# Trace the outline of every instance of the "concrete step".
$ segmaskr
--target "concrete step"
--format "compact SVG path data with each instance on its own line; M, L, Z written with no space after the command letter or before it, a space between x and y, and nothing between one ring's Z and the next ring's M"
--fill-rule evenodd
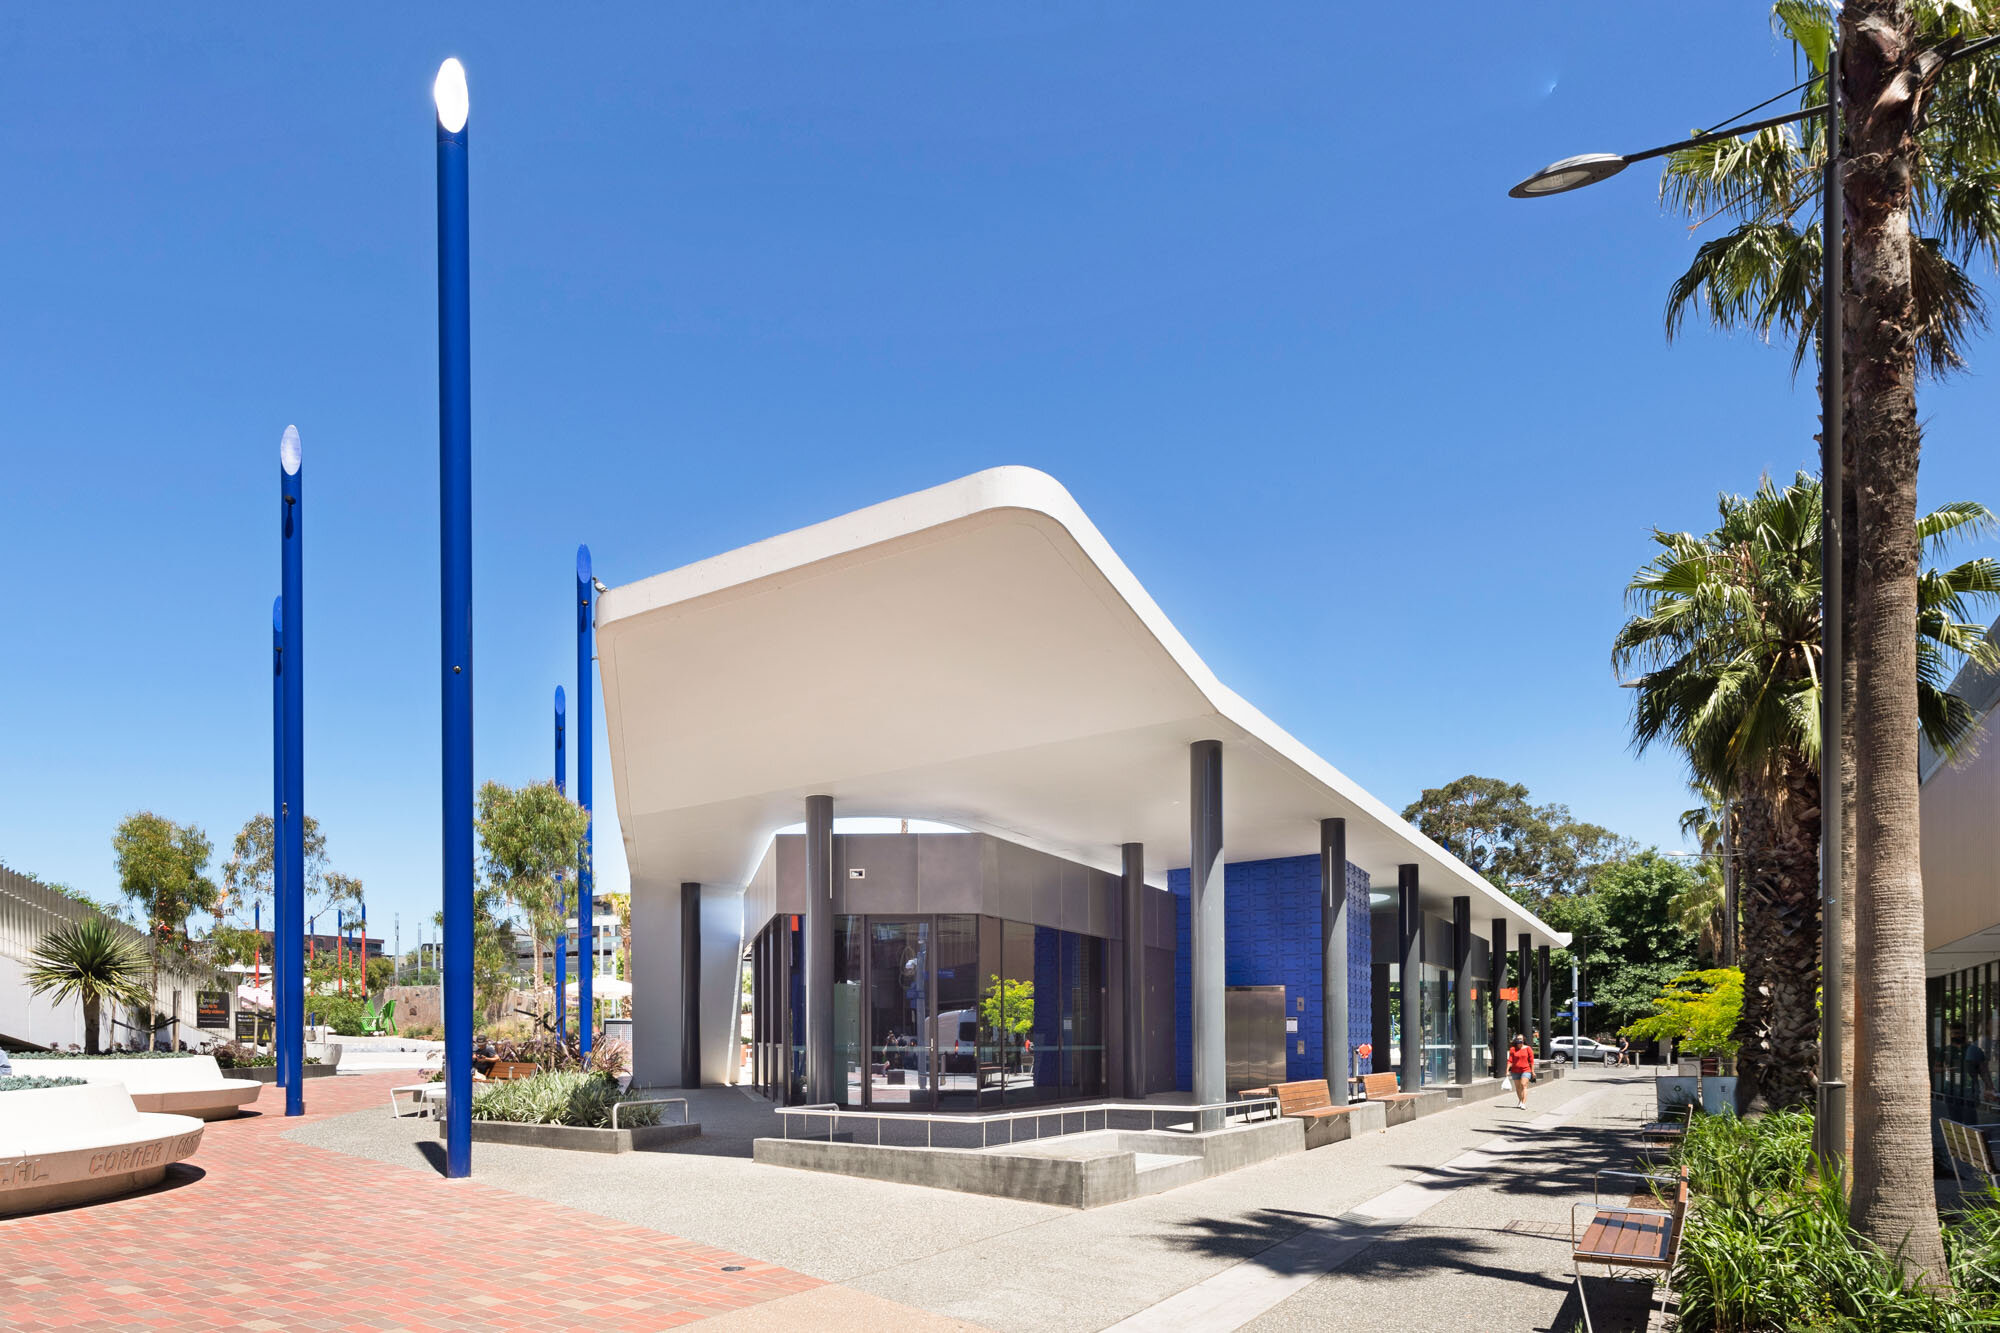
M1206 1174L1205 1163L1201 1157L1158 1153L1138 1152L1134 1156L1137 1195L1147 1195L1161 1192L1204 1179Z

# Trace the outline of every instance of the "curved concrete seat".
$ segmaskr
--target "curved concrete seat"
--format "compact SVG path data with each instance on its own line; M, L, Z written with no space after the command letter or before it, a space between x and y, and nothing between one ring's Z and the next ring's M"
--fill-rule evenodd
M96 1081L85 1085L0 1093L0 1216L76 1204L157 1184L169 1164L192 1157L204 1133L204 1123L190 1116L139 1112L123 1084Z
M226 1078L213 1056L193 1055L174 1058L126 1058L112 1057L50 1060L21 1059L15 1064L18 1073L81 1078L92 1083L118 1083L124 1087L137 1111L191 1116L205 1121L235 1116L256 1099L265 1084L257 1080Z

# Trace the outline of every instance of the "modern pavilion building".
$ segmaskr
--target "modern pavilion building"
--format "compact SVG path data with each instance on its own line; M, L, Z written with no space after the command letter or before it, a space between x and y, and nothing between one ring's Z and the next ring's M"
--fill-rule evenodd
M615 789L631 876L635 1077L649 1085L755 1084L782 1101L928 1109L1187 1090L1205 1104L1251 1084L1394 1068L1434 1084L1483 1078L1513 1016L1496 988L1521 984L1547 1039L1547 950L1566 941L1218 681L1061 486L1041 472L993 468L602 593L595 621ZM838 832L837 818L919 820L919 832ZM1413 1012L1422 1020L1391 1030L1391 1004Z

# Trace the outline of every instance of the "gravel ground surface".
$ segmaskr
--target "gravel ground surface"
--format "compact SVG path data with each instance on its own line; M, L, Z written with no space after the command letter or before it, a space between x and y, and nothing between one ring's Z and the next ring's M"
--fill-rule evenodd
M758 1165L746 1159L751 1137L773 1132L770 1109L733 1089L705 1089L692 1099L705 1139L687 1149L612 1157L477 1144L474 1174L489 1184L751 1255L864 1292L996 1330L1096 1330L1118 1323L1211 1278L1257 1293L1195 1323L1154 1322L1157 1328L1476 1330L1569 1328L1568 1204L1587 1195L1592 1170L1631 1163L1631 1130L1651 1107L1650 1072L1591 1069L1536 1088L1525 1113L1505 1099L1458 1107L1395 1130L1262 1164L1163 1194L1086 1212ZM293 1130L299 1140L420 1171L435 1171L442 1154L431 1121L390 1120L386 1107ZM1373 1239L1338 1270L1320 1277L1315 1236L1258 1256L1412 1180L1431 1184L1425 1213ZM1497 1141L1507 1146L1497 1166L1463 1176L1429 1174L1468 1150ZM1581 1104L1562 1124L1537 1128L1538 1117ZM1290 1281L1289 1295L1271 1295L1266 1271Z

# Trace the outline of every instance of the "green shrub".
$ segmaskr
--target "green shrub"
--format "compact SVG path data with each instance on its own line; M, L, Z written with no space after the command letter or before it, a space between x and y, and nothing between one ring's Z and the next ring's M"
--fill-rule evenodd
M158 1050L123 1052L114 1050L95 1053L68 1051L35 1051L15 1053L10 1058L15 1061L69 1059L169 1059L192 1058L197 1052Z
M609 1126L613 1106L623 1099L614 1078L601 1074L578 1071L553 1071L526 1078L475 1085L471 1116L485 1120L600 1128ZM659 1123L658 1106L641 1106L620 1117L620 1127L635 1127Z
M1836 1178L1821 1179L1813 1169L1811 1115L1789 1111L1747 1121L1731 1116L1697 1116L1675 1160L1690 1171L1691 1206L1682 1241L1676 1284L1682 1307L1679 1328L1690 1333L1787 1333L1791 1330L1879 1330L1883 1333L1945 1333L1996 1326L2000 1311L1991 1275L2000 1256L2000 1208L1979 1209L1946 1232L1957 1291L1938 1294L1908 1283L1898 1267L1850 1228L1845 1190Z
M21 1091L71 1086L87 1086L87 1080L64 1076L12 1075L0 1077L0 1092Z
M313 994L306 997L304 1006L307 1016L317 1015L319 1024L329 1027L336 1035L362 1035L364 1000L361 996L337 994Z

